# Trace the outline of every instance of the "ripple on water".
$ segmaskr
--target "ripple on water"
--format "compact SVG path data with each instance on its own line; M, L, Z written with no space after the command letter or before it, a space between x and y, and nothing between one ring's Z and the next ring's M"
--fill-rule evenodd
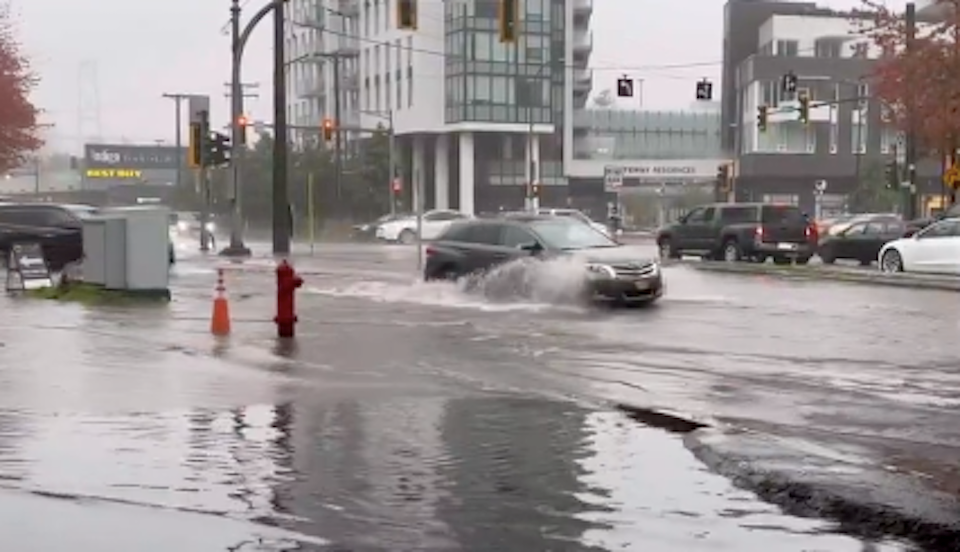
M22 520L3 529L6 542L50 545L18 546L18 550L80 549L107 551L148 550L165 533L184 542L164 550L221 550L246 538L261 539L261 550L287 550L293 541L308 541L303 549L327 549L305 535L326 539L347 550L621 550L694 551L861 550L856 540L833 534L828 524L789 517L701 468L676 437L638 426L617 414L592 411L564 402L486 395L457 398L410 398L364 402L304 400L296 405L255 405L228 411L194 410L95 417L65 414L42 417L0 411L0 518Z

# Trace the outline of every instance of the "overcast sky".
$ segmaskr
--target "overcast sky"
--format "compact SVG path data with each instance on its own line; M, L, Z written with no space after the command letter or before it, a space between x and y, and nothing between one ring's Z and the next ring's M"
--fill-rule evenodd
M43 81L34 97L46 113L44 122L55 124L49 142L59 149L77 150L81 136L90 137L99 134L106 140L150 143L159 140L173 141L173 101L160 99L163 92L207 94L213 98L215 118L222 121L228 107L222 93L229 74L229 41L221 32L229 16L229 0L97 0L91 3L77 0L12 0L27 51ZM646 109L684 109L691 105L697 79L706 77L717 81L720 71L723 0L594 0L594 49L592 59L595 92L612 87L621 74L642 80L642 104ZM269 23L263 24L249 44L244 66L246 82L263 82L265 97L251 102L249 113L253 119L271 119L269 84L272 76ZM859 0L822 0L819 4L837 8L859 6ZM690 64L688 68L666 68L662 66ZM251 7L262 5L260 0L248 0ZM639 99L622 105L639 107ZM890 0L893 5L903 5L906 0Z

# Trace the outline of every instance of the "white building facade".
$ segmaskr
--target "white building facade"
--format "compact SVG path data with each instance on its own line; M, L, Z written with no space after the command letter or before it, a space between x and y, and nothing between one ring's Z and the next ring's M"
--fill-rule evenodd
M719 116L707 117L703 130L713 145L690 147L688 159L673 154L646 156L644 139L670 143L678 138L645 128L639 119L625 126L585 108L594 83L589 64L594 41L590 28L594 0L521 0L518 42L504 45L498 38L498 0L419 0L416 31L398 29L396 0L292 0L288 8L292 23L286 51L290 60L288 119L292 124L318 128L324 118L339 119L348 144L380 125L394 129L398 165L406 191L419 188L412 183L422 182L427 207L454 208L471 213L523 206L527 182L541 183L541 204L558 206L606 202L602 180L605 165L626 166L629 173L642 179L714 179L720 156L717 151ZM696 132L679 123L677 132L693 145ZM335 60L340 81L339 107L334 90Z

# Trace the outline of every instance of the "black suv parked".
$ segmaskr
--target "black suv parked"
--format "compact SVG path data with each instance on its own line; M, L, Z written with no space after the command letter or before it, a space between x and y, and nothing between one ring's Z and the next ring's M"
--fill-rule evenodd
M684 254L697 254L706 259L734 261L745 260L764 262L771 257L777 264L787 264L793 261L799 264L806 264L815 252L818 239L816 229L807 216L795 206L754 203L723 203L701 206L692 210L675 223L668 225L659 231L657 241L662 258L679 258Z

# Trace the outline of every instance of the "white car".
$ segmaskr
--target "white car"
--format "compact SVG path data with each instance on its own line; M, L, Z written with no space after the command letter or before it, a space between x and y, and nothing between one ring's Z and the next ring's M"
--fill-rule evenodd
M413 244L417 239L417 215L412 215L384 223L377 227L376 236L378 240L407 244ZM422 240L427 241L434 240L453 222L470 218L469 216L454 210L431 210L422 214Z
M607 226L598 222L594 221L581 211L574 209L568 209L542 208L537 210L537 214L547 216L552 216L574 218L583 222L602 234L608 237L612 237Z
M884 245L878 254L878 262L881 272L910 272L960 275L960 218L947 218L934 223L910 237L895 240Z

